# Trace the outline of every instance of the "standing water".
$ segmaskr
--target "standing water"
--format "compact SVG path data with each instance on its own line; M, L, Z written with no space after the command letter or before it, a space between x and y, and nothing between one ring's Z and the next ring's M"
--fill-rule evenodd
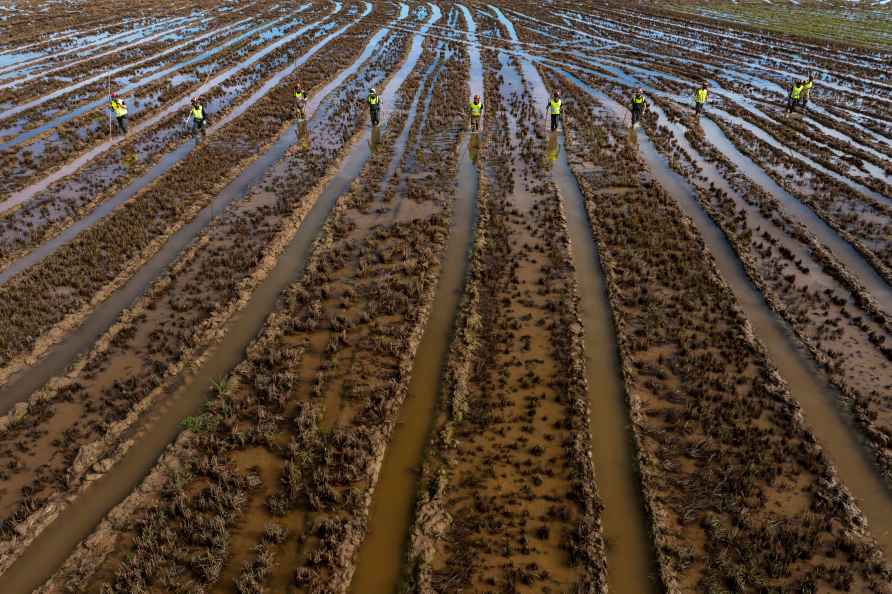
M417 487L417 470L423 462L424 448L428 440L455 318L460 302L466 277L467 257L475 224L475 202L478 184L478 173L470 155L471 134L467 134L463 142L458 165L458 187L456 192L451 227L442 268L431 312L413 365L408 393L386 452L371 505L368 533L359 550L355 574L349 591L354 594L394 594L398 589L404 552L412 521ZM476 28L470 13L466 7L460 6L467 24L470 59L470 84L472 91L482 96L483 72L476 40Z
M341 163L337 175L327 184L270 273L254 292L245 307L229 321L221 332L224 337L221 342L209 350L202 365L182 383L181 387L148 418L141 419L130 432L139 435L139 447L130 448L123 458L104 476L91 484L86 492L71 502L25 551L3 576L3 594L26 594L44 582L64 561L83 538L90 534L105 516L134 490L153 467L164 450L179 435L181 419L198 412L206 400L213 382L228 375L243 358L246 349L262 328L282 291L302 276L316 239L338 197L347 191L369 156L368 129ZM240 186L242 196L254 182L262 178L260 165L252 165L232 186ZM392 78L384 91L391 97L413 67L421 52L420 42L417 52L406 58L410 65L401 78ZM285 133L267 154L283 156L295 135ZM266 169L275 162L262 157Z
M564 201L580 298L579 314L583 321L587 379L591 412L589 421L593 448L592 455L601 498L605 509L602 520L607 543L608 586L611 594L641 594L659 591L655 579L657 566L652 547L645 507L636 469L636 459L622 383L616 343L605 286L583 197L568 163L565 150L558 146L560 153L554 164L553 178ZM519 49L524 76L532 94L534 105L544 109L550 97L543 80L526 54ZM519 41L513 25L496 7L492 8L514 42Z
M789 386L792 396L802 406L806 424L811 427L818 441L833 464L842 482L849 489L867 519L870 531L884 551L887 561L892 553L892 498L889 491L873 468L868 454L858 441L852 421L841 413L836 403L841 397L800 348L786 325L774 315L758 291L751 283L721 231L699 206L692 189L683 178L674 172L642 129L637 129L637 139L643 157L655 179L679 205L685 214L693 220L715 260L722 277L729 284L759 339L765 347L771 360ZM622 109L616 103L612 109Z

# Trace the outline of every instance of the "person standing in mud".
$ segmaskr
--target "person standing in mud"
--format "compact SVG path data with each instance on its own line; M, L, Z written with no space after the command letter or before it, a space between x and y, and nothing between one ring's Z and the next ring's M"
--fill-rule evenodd
M480 129L480 123L483 106L479 95L475 95L469 105L469 113L471 128L474 132L478 132Z
M294 97L296 101L298 121L302 121L306 120L305 111L306 102L308 97L300 82L298 82L294 93Z
M192 119L192 135L199 134L203 135L206 133L205 126L205 114L203 106L199 103L197 98L192 98L189 117Z
M789 114L795 111L797 106L800 106L802 102L802 95L805 83L805 81L794 81L788 97L787 114Z
M551 131L555 132L558 128L561 118L562 103L560 90L555 90L552 97L549 101L547 110L550 116Z
M631 101L631 117L632 127L638 124L644 111L646 108L646 103L643 89L639 88L632 96Z
M814 82L813 75L809 75L809 78L803 82L802 97L802 105L803 109L807 108L809 102L810 96L810 92L813 86Z
M373 127L377 127L379 124L380 118L381 98L377 95L376 91L373 87L369 92L367 99L368 106L369 106L371 122Z
M708 99L708 85L704 82L695 92L694 98L695 100L695 112L698 116L702 114L703 110Z
M116 93L111 93L110 108L114 113L119 131L123 134L127 134L127 118L128 110L126 104L123 99L119 99Z

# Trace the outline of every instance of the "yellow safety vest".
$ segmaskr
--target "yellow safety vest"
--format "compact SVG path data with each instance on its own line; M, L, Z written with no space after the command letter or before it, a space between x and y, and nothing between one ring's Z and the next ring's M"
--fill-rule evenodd
M294 97L299 101L302 101L306 99L306 96L304 92L300 91L294 93Z
M791 90L790 97L795 100L796 100L800 99L801 93L803 89L803 87L796 84L794 84Z
M471 115L475 117L480 117L482 110L482 103L474 103L473 100L470 104Z
M369 95L368 100L369 105L374 106L378 105L380 103L380 99L379 96L375 95Z
M561 111L562 104L562 100L559 99L556 101L552 99L549 102L550 113L553 115L560 115Z
M204 120L203 111L203 106L199 105L191 109L191 114L194 120Z
M116 117L121 117L127 115L127 107L123 103L116 100L111 100L111 107L114 112Z
M803 89L807 91L809 91L813 86L813 81L806 81L803 86Z
M701 88L696 91L696 102L701 104L706 102L708 98L708 91Z
M641 95L634 95L632 98L632 103L636 105L643 105L645 101L644 97Z

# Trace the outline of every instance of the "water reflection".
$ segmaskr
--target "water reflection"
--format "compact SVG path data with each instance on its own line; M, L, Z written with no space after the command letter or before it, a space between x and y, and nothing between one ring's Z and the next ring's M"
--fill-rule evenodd
M372 153L375 153L380 146L381 140L381 134L379 126L373 126L371 130L369 141L369 146Z
M297 140L297 149L303 152L308 151L310 147L310 138L306 119L303 119L298 122L296 130Z
M470 135L468 146L469 154L471 162L477 164L478 160L479 152L481 141L479 132L475 132Z
M560 149L558 139L558 130L550 132L547 145L546 156L549 163L554 164L558 157Z

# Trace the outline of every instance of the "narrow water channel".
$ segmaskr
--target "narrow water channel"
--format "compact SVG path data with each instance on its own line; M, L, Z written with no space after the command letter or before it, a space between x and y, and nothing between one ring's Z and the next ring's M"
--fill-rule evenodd
M24 202L57 181L75 172L95 158L122 141L124 137L117 136L103 142L51 173L10 196L6 202L17 204ZM340 12L342 5L337 1L333 11L324 17L307 25L254 53L247 59L222 72L193 91L192 95L202 95L284 45L320 26ZM128 136L132 136L156 124L165 118L185 108L189 103L190 97L181 97L150 117L131 126Z
M395 594L399 586L406 545L409 537L416 499L418 476L430 434L437 400L440 394L443 369L452 335L456 315L463 293L466 276L468 255L475 227L478 171L471 157L471 135L467 133L461 147L457 171L458 181L448 242L430 316L423 334L412 369L408 393L389 443L373 495L367 535L358 552L355 573L349 591L354 594ZM471 89L483 89L483 72L478 49L473 43L476 38L476 28L470 13L466 7L460 6L468 26Z
M595 474L603 506L602 521L607 544L607 575L609 591L613 594L642 594L659 592L656 561L639 476L628 408L625 398L609 302L584 199L568 163L562 134L558 157L554 164L553 177L565 206L580 299L579 314L583 321L586 371L590 404L590 426ZM529 56L519 49L523 73L536 106L541 106L543 114L549 98L549 92ZM512 24L497 8L492 8L514 41L518 39Z

